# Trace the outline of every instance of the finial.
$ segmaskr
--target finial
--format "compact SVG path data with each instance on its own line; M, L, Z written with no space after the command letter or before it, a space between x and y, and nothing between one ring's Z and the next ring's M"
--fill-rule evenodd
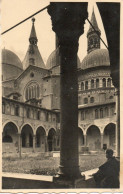
M33 24L35 22L35 18L33 16L32 20Z

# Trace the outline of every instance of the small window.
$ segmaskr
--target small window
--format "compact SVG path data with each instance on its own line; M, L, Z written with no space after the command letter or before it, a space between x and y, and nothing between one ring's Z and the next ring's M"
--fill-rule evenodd
M81 120L84 120L84 111L81 111Z
M94 103L94 97L91 97L90 99L90 103Z
M108 78L107 83L107 87L111 87L111 78Z
M106 79L104 77L102 81L103 81L103 87L106 87Z
M19 116L19 106L17 104L15 107L15 115L18 116Z
M100 118L103 118L103 109L100 109Z
M96 88L99 88L99 79L96 79Z
M95 88L94 87L94 80L91 80L91 89Z
M46 113L46 121L48 121L49 115L50 114Z
M88 102L88 98L84 98L84 104L87 104Z
M105 116L107 117L109 115L109 111L107 106L105 109Z
M95 112L95 119L98 119L99 117L98 113L98 109L96 109Z
M85 90L88 90L88 81L86 81L85 84Z
M82 81L81 85L81 89L83 92L84 88L84 83Z
M40 111L38 111L37 114L37 119L40 120Z

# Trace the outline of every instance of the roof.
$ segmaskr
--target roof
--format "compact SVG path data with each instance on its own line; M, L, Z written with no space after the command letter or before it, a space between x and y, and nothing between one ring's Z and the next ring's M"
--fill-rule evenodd
M56 49L52 52L48 58L46 65L46 68L49 69L54 68L52 67L59 66L60 65L60 61L59 48ZM79 57L77 57L78 68L80 68L80 66L81 66Z
M102 66L110 66L110 64L109 53L107 49L96 49L94 50L88 54L86 56L83 60L81 64L81 69L85 70L85 69L97 67Z
M23 70L23 66L21 61L17 55L13 52L7 49L2 49L2 64L7 64L12 65L22 70Z

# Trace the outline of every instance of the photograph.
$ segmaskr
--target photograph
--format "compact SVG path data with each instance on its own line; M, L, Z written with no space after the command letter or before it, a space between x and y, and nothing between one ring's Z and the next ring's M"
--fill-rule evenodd
M22 0L1 0L1 7L1 92L1 180L2 180L0 192L15 192L54 191L55 193L63 191L86 192L98 191L106 192L110 191L114 192L123 190L122 175L121 171L122 165L121 163L122 159L121 140L122 132L120 132L122 116L122 102L120 97L122 92L122 77L121 54L122 6L123 2L117 1L72 1Z

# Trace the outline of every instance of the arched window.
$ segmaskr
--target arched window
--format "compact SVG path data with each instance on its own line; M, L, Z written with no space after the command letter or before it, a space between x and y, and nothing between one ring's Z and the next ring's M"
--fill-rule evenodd
M99 79L96 79L96 88L99 88Z
M114 114L114 107L111 107L110 113L112 117Z
M81 111L81 120L84 120L84 111Z
M103 81L103 87L106 87L106 79L104 77L102 81Z
M37 119L40 120L40 111L37 111Z
M5 104L6 103L2 102L2 113L5 114Z
M109 111L107 106L105 109L105 116L106 118L109 114Z
M103 109L101 107L100 112L100 118L103 118Z
M85 90L88 90L88 81L86 81L85 84Z
M82 82L81 85L81 89L83 92L84 88L84 82Z
M31 109L27 108L27 118L31 117L30 116L30 110Z
M18 116L19 116L19 105L16 105L15 108L15 115Z
M96 109L95 112L95 119L98 119L99 117L98 113L98 109Z
M35 99L33 98L39 99L40 93L40 88L38 84L39 83L34 83L36 82L32 83L29 85L28 86L25 91L25 96L26 100Z
M91 97L90 99L90 103L94 103L94 97Z
M84 98L84 104L87 104L88 102L88 98Z
M107 83L107 87L111 87L111 78L108 78Z
M94 87L94 80L91 80L91 89L95 88Z

